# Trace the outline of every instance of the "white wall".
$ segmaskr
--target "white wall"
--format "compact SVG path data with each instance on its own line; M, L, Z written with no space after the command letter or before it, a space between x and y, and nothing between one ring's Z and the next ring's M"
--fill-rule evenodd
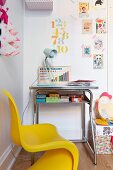
M6 58L8 57L0 56L0 162L4 154L6 149L8 148L11 143L9 128L10 130L10 118L8 105L7 98L2 94L1 90L4 89L8 90L14 97L16 101L20 111L20 113L23 109L23 1L21 0L13 0L11 1L7 1L6 6L7 7L9 7L9 11L8 12L9 16L9 20L12 21L13 25L15 26L17 31L19 32L18 36L21 40L21 53L17 56Z
M108 90L110 94L112 94L113 97L113 37L112 39L113 35L113 18L112 20L113 16L113 1L111 0L109 0L108 3L109 6L108 15L109 20L108 25Z
M41 65L44 58L43 50L48 47L52 47L51 40L52 31L51 30L51 20L58 17L62 18L67 21L68 26L69 25L68 29L70 34L69 45L69 50L68 54L64 55L58 55L55 60L54 58L53 65L70 65L71 69L72 79L92 79L97 80L99 86L99 90L94 90L94 100L104 91L108 90L112 91L112 89L109 82L111 82L111 76L108 72L108 65L110 65L109 72L111 72L111 60L108 49L108 40L107 34L103 35L105 51L104 49L104 68L99 70L93 70L93 59L83 58L81 52L81 45L84 43L89 43L92 47L92 38L95 34L95 24L94 20L99 17L106 18L107 20L107 8L103 10L92 10L93 12L90 11L90 19L93 19L93 33L90 35L81 35L81 18L79 18L76 10L77 8L72 4L70 0L62 1L64 0L54 0L54 7L52 12L48 11L29 11L26 7L25 11L24 24L24 107L27 103L28 99L29 87L32 83L37 77L37 68ZM71 106L66 107L63 105L58 108L57 106L51 106L51 108L48 106L40 106L40 122L49 122L55 124L58 128L61 134L68 138L69 138L69 133L73 139L75 136L78 138L80 137L80 131L78 130L81 126L81 121L80 123L81 117L81 111L79 107ZM29 113L25 113L24 118L24 123L32 123L32 119L33 113L31 105L28 109ZM73 8L76 14L72 13ZM75 5L79 1L75 1ZM110 34L109 38L112 36ZM71 16L74 14L74 17ZM109 40L111 43L111 39ZM76 133L78 134L77 137ZM108 59L109 56L109 61Z
M24 44L22 48L22 52L24 46L24 61L23 58L23 54L13 57L7 58L0 55L0 89L6 89L12 93L18 105L20 112L24 109L22 108L23 100L23 89L24 91L24 107L28 101L29 91L29 87L32 83L37 77L37 69L39 65L41 65L42 61L44 58L43 49L47 47L51 47L50 28L51 19L59 15L61 17L67 20L70 26L70 33L71 37L69 46L71 52L64 56L59 55L54 61L53 64L58 65L60 60L60 65L72 65L72 74L73 78L86 78L96 79L99 83L99 90L95 91L94 90L95 98L103 91L109 91L113 96L113 78L112 74L113 72L112 68L113 58L112 56L113 52L112 44L113 30L113 20L112 22L113 14L112 10L113 8L113 4L112 0L108 1L109 8L108 13L109 18L108 23L108 41L106 50L105 68L103 72L97 71L92 70L91 65L86 70L84 66L82 71L78 62L82 62L85 67L90 62L87 60L83 60L79 51L78 40L80 40L80 37L77 38L77 34L79 30L80 25L79 20L75 20L67 14L71 14L72 4L70 5L70 1L66 0L66 2L59 0L54 0L54 9L52 12L44 11L29 11L25 8L24 27ZM51 105L51 107L46 106L40 107L40 122L49 122L53 123L58 127L61 134L68 138L80 137L80 127L81 121L80 117L81 111L78 105L76 107L72 105L69 106L65 105L61 105L58 108L57 105ZM2 157L7 149L11 143L9 129L10 124L9 123L10 119L7 99L0 93L0 141L0 158ZM23 0L19 1L11 0L13 1L7 1L7 5L5 5L9 7L9 17L19 32L19 36L22 41L23 39L23 5ZM24 118L24 122L28 124L32 122L32 116L33 112L30 105L29 110L28 108L29 113L26 112ZM24 71L23 68L23 63L24 65ZM24 83L23 80L23 75L24 77ZM102 79L101 74L103 74Z

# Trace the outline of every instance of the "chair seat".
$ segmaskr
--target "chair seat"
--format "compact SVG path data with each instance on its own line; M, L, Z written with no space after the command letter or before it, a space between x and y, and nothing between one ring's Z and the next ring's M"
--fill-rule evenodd
M72 170L72 160L73 162L72 156L69 151L68 151L64 149L54 149L56 150L46 151L36 163L27 170Z
M42 145L44 149L44 146L47 151L48 149L48 148L53 146L54 144L54 147L57 146L55 144L60 145L60 143L67 142L67 140L60 136L55 126L47 123L43 124L27 125L21 125L20 127L21 131L21 135L22 139L23 139L21 143L22 145L22 147L24 147L26 151L31 152L35 152L42 151ZM52 149L56 149L56 148L52 148Z

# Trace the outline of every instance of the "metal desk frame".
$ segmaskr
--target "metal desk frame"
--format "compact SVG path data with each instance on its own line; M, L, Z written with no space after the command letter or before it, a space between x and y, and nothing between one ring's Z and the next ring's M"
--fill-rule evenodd
M74 140L74 142L85 142L87 143L89 147L92 152L93 156L93 162L96 166L97 162L96 147L95 136L93 122L92 109L93 93L90 91L94 89L98 89L98 87L96 86L70 86L52 85L50 86L46 85L40 86L42 85L38 85L36 86L32 86L28 88L31 90L33 90L34 94L39 94L43 93L43 95L45 91L47 93L52 92L56 92L60 93L61 92L66 92L64 93L69 92L67 93L72 92L74 94L79 93L84 95L84 101L78 103L82 104L83 108L82 112L84 112L82 115L82 140L76 141L78 140ZM89 139L85 137L85 104L87 103L89 106L89 115L91 128L92 138L92 142L93 148L91 145L88 140ZM37 116L35 124L36 123L40 123L38 122L39 112L39 103L37 103L36 106L36 112ZM85 94L88 93L89 95L89 96ZM76 104L76 102L73 103Z

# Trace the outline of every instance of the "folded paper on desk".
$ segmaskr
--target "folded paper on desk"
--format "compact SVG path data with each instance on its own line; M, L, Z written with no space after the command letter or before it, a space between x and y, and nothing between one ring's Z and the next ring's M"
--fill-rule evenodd
M94 85L95 80L75 80L77 81L72 81L67 84L69 86L90 86Z

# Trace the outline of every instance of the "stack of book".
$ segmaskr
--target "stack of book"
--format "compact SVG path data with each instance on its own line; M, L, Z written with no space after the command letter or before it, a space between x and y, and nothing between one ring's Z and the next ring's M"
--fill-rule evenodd
M63 96L63 94L60 98L60 102L69 102L69 96Z
M58 93L49 93L48 97L46 97L46 103L56 103L60 102L60 97Z
M60 102L60 98L58 97L46 97L46 103L59 103Z
M75 96L71 96L70 99L71 102L82 102L83 98L83 95L73 95Z
M36 103L45 103L46 101L46 95L44 94L37 94L36 97Z

